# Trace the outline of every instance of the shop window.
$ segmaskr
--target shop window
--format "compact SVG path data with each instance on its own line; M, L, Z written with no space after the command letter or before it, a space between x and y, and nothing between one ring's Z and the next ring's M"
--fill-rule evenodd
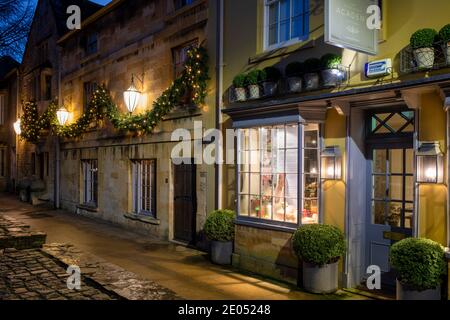
M97 207L98 201L98 160L82 160L83 185L83 204L89 206L93 207Z
M45 75L44 78L44 97L46 101L48 101L52 99L52 76L50 75Z
M300 127L296 124L243 129L239 129L239 154L238 187L239 191L238 208L240 217L245 217L262 221L272 221L276 223L299 224L299 218L302 218L301 224L318 223L319 154L319 126L315 124L307 125ZM299 162L299 154L302 160Z
M265 49L272 49L308 39L309 33L309 0L265 0Z
M156 160L137 160L132 162L132 185L133 207L133 211L135 214L148 215L156 218Z
M0 94L0 125L4 125L6 120L6 95L2 94Z
M4 147L0 147L0 177L5 177L6 175L6 148Z
M89 104L91 100L94 93L98 86L96 82L85 82L83 86L83 110L86 112L88 110Z
M188 57L187 56L188 51L192 48L198 46L198 42L199 41L195 40L181 46L177 47L172 50L173 61L174 71L174 78L178 78L182 73L184 71L184 67Z

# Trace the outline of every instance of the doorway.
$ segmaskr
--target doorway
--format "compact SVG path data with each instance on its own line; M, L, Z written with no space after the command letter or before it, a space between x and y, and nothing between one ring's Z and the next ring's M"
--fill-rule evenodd
M189 244L195 245L196 239L196 213L197 209L196 188L196 167L192 160L179 165L174 165L174 239Z

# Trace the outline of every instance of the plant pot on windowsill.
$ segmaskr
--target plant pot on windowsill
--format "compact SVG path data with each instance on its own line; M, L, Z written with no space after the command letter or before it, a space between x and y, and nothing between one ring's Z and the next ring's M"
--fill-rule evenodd
M285 72L287 79L288 89L290 93L300 93L302 90L303 83L301 75L303 74L304 70L304 64L300 62L292 62L286 66Z
M234 93L235 97L235 101L240 102L246 101L247 97L245 85L246 81L246 76L243 74L238 74L233 80Z
M294 250L297 255L303 262L303 286L306 291L319 294L329 294L338 291L338 262L345 252L345 242L343 233L337 228L333 226L316 224L314 225L306 225L299 228L295 233L293 237L293 244Z
M440 288L447 269L447 265L444 248L439 243L426 239L408 238L396 243L391 247L390 256L390 261L394 269L398 274L397 287L397 300L441 300L441 292Z
M322 69L321 74L324 87L329 88L337 87L340 82L342 77L339 68L342 62L341 56L333 54L325 54L321 59L321 67Z
M446 58L446 63L449 67L450 65L450 24L448 24L442 28L439 32L439 37L441 42L442 40L442 49Z
M320 78L318 72L317 72L320 68L320 60L316 58L309 58L311 59L307 59L304 63L305 73L304 77L305 83L305 90L310 91L319 89L320 82Z
M437 38L437 32L433 29L420 29L411 36L410 43L413 50L414 57L416 62L419 69L429 69L433 68L435 59L435 54L434 45Z
M260 78L262 83L264 94L265 97L269 97L274 96L278 93L278 82L280 81L281 77L281 73L277 68L273 67L266 67L265 69L261 71L261 73Z
M246 75L246 82L249 95L249 100L259 99L261 96L261 89L258 83L261 79L261 71L259 70L253 70Z
M204 231L207 237L211 242L211 258L212 262L221 265L231 265L232 259L231 261L233 245L235 212L230 210L217 210L209 214L204 225Z

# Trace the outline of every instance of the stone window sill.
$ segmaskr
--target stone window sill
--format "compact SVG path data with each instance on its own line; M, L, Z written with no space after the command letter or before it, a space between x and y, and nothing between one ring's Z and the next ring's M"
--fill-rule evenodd
M139 215L134 213L127 213L123 215L125 216L124 217L131 220L142 222L148 224L156 225L160 225L160 220L152 217L148 216Z
M99 211L98 207L95 207L87 205L79 205L78 204L77 209L84 210L90 212L99 212Z
M243 220L238 218L235 220L235 224L238 225L260 229L278 231L289 233L294 233L297 229L297 227L293 226L292 227L288 226L276 225L277 224L263 223L262 222Z

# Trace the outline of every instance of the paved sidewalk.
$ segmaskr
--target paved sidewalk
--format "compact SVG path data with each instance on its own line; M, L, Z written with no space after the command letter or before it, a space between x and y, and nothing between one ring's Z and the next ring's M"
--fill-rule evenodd
M186 299L251 299L273 300L292 299L303 300L326 299L367 299L363 297L344 292L329 296L323 296L304 293L295 287L261 278L257 276L245 275L232 268L227 268L211 264L206 254L201 252L172 243L157 240L130 232L116 226L63 211L55 211L48 209L36 207L19 202L14 196L0 194L0 214L12 217L38 230L47 233L47 243L70 243L83 252L90 253L135 274L155 282L162 286L172 290L179 296Z

